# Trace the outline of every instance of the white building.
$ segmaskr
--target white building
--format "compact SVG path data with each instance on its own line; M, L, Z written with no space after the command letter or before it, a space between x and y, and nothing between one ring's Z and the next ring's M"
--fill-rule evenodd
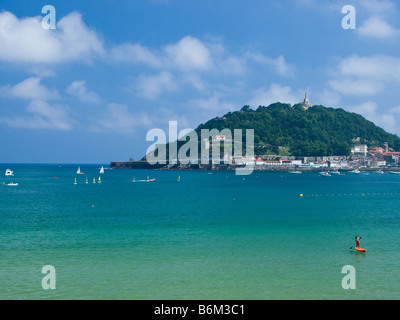
M361 154L365 156L367 155L368 151L368 146L364 144L356 144L358 145L353 145L351 149L351 153L354 154Z

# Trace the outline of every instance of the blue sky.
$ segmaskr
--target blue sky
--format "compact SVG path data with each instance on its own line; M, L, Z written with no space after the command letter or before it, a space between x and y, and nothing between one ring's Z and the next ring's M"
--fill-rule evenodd
M0 130L2 143L0 163L16 162L63 163L107 163L111 161L142 157L152 142L146 141L146 133L153 128L168 129L168 121L178 121L179 130L196 127L211 118L236 110L247 104L254 108L279 101L293 104L303 100L305 91L309 92L309 102L359 113L391 133L400 134L400 49L400 8L396 1L384 0L285 0L279 1L241 0L111 0L59 1L3 0L0 5ZM56 10L56 30L45 30L40 23L44 16L41 12L44 5L52 5ZM342 8L351 4L356 10L356 30L342 29Z

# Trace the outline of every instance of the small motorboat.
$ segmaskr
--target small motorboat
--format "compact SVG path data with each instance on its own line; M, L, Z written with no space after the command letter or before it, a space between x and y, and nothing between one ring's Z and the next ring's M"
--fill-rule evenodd
M325 177L329 177L332 175L327 172L320 172L320 175Z

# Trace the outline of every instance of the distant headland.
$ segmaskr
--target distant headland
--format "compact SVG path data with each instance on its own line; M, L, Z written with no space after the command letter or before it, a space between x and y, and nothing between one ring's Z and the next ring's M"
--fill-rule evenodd
M340 108L329 108L319 105L311 105L306 94L304 101L294 105L279 103L272 104L267 107L259 106L255 111L247 105L235 112L230 112L221 117L216 117L197 127L192 133L192 139L196 137L195 146L196 156L182 162L177 155L171 156L170 150L174 147L179 149L190 141L189 135L185 138L163 145L166 155L165 162L149 163L149 153L138 161L114 161L110 163L110 168L172 170L231 170L252 165L254 170L283 171L291 171L296 170L305 171L341 169L347 171L355 168L370 169L396 170L400 160L400 138L396 135L387 132L359 114L348 112ZM232 147L238 141L233 141L233 135L225 134L239 129L245 132L239 142L243 144L243 153L232 152ZM252 131L253 146L254 152L250 156L245 153L248 130ZM222 156L204 156L203 146L210 150L220 149ZM209 133L206 138L201 134L205 131ZM193 150L193 141L190 142ZM231 149L225 150L228 145Z

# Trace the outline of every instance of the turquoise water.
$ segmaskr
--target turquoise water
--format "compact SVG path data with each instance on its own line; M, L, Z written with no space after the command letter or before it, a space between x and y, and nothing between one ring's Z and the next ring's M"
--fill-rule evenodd
M106 170L101 184L92 184L93 177L98 178L99 166L80 166L85 175L76 175L77 166L35 165L0 165L0 299L400 299L400 247L399 243L400 217L400 176L371 174L365 176L348 173L344 176L321 177L316 173L295 174L256 172L249 176L235 176L234 172L168 171ZM356 268L356 290L342 289L342 267L350 264ZM44 276L41 272L44 265L53 265L56 271L56 290L44 290L41 283ZM355 235L362 235L361 246L369 250L364 254L349 250ZM7 167L14 171L16 177L4 177ZM134 176L136 180L156 178L155 182L131 182ZM1 182L19 182L17 187L6 186ZM89 185L83 182L89 176ZM73 184L76 176L78 185Z

